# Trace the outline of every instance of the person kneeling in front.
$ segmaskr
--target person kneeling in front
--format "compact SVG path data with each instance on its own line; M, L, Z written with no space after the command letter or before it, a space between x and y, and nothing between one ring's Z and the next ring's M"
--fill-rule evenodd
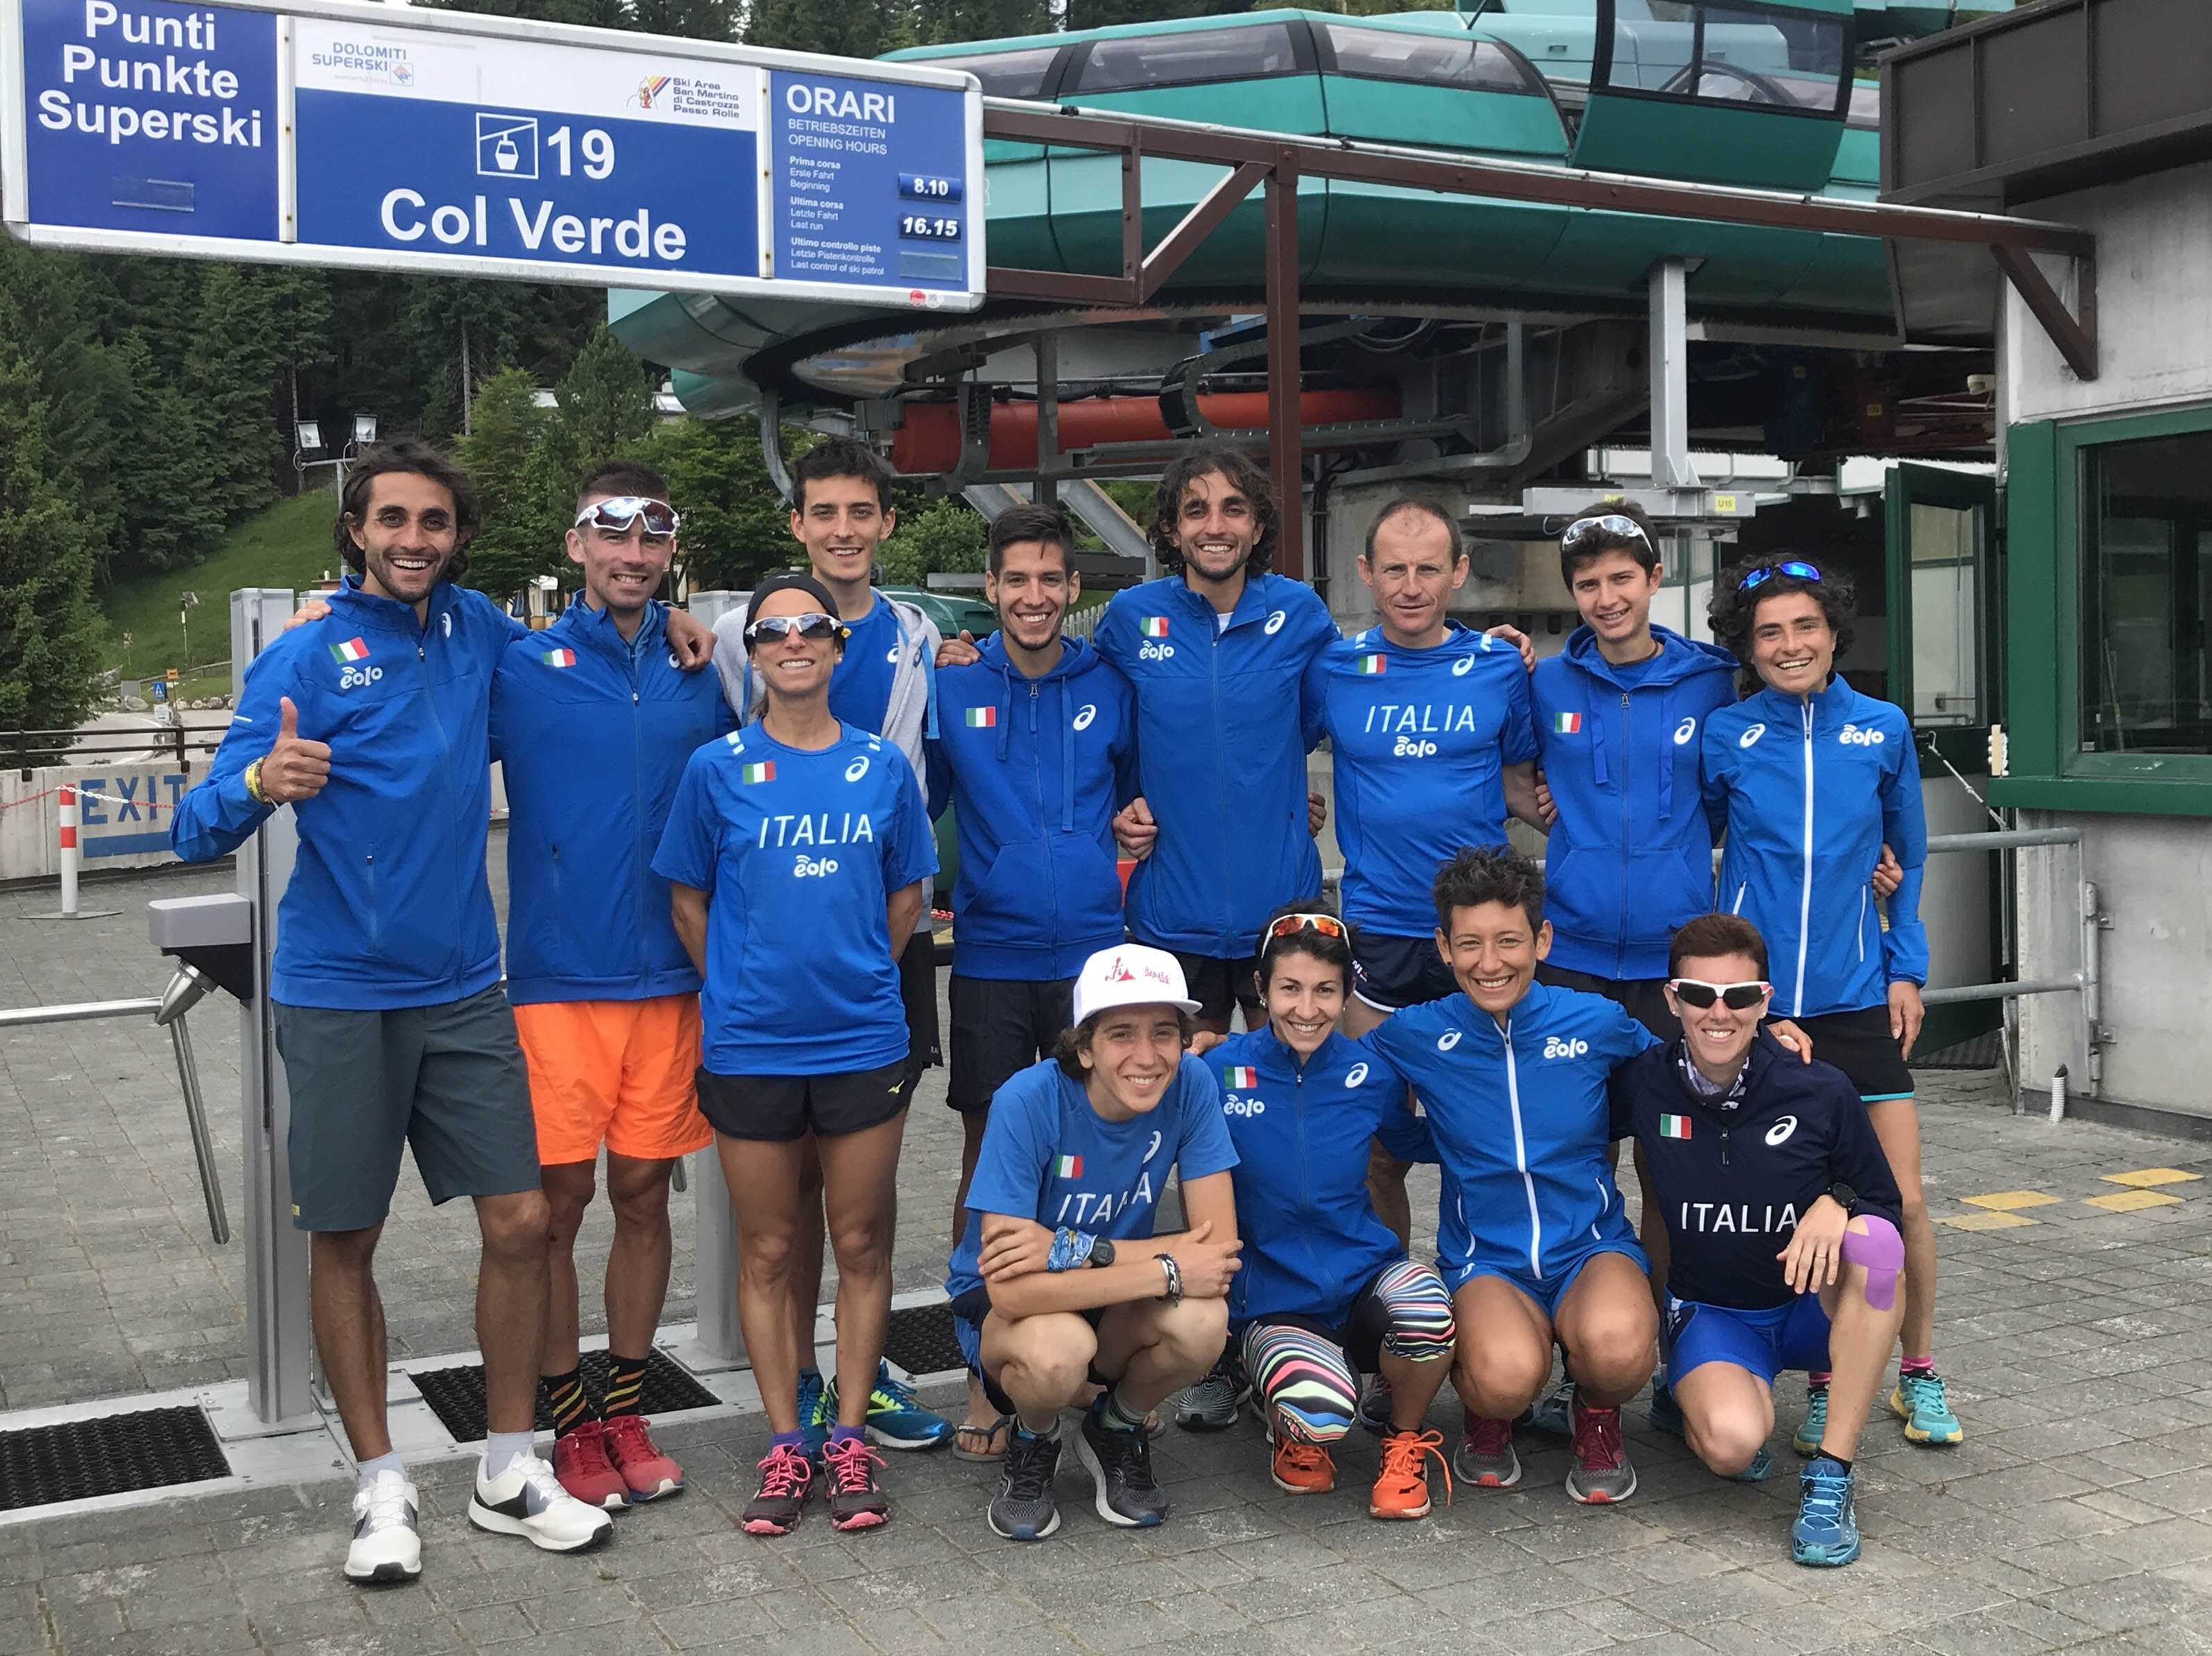
M1151 1467L1147 1419L1158 1404L1206 1374L1227 1338L1226 1292L1240 1263L1231 1170L1237 1163L1212 1071L1188 1052L1197 1009L1173 954L1133 943L1089 956L1073 987L1073 1026L1060 1038L1052 1056L1013 1075L994 1094L946 1285L963 1351L995 1408L1015 1418L988 1522L1006 1539L1040 1541L1060 1525L1052 1489L1061 1447L1060 1413L1097 1385L1107 1387L1085 1412L1074 1448L1093 1481L1099 1516L1115 1526L1154 1526L1170 1510ZM1155 1237L1156 1203L1172 1167L1179 1173L1186 1231Z
M1773 1428L1772 1379L1781 1369L1832 1371L1826 1416L1814 1454L1804 1470L1791 1553L1798 1564L1833 1567L1850 1563L1860 1552L1852 1458L1905 1310L1898 1275L1904 1259L1899 1190L1856 1087L1840 1070L1817 1060L1806 1066L1759 1026L1771 1000L1766 945L1755 927L1736 915L1711 914L1687 922L1672 939L1667 996L1685 1029L1680 1040L1647 1050L1616 1071L1612 1085L1614 1135L1633 1136L1646 1161L1671 1242L1665 1334L1668 1373L1689 1446L1714 1471L1730 1477L1764 1476L1765 1445Z

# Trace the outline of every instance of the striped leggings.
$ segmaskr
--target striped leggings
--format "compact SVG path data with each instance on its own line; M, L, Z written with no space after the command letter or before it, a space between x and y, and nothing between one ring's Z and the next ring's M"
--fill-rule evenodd
M1259 1320L1246 1326L1240 1344L1241 1360L1261 1404L1292 1437L1320 1446L1346 1436L1356 1417L1361 1382L1344 1343L1297 1322ZM1449 1294L1433 1268L1408 1260L1387 1268L1353 1302L1344 1332L1352 1346L1370 1345L1390 1355L1413 1361L1439 1361L1450 1355L1455 1333Z

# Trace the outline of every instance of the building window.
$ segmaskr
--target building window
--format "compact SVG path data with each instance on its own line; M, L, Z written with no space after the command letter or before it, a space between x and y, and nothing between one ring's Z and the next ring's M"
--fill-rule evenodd
M917 60L929 67L968 71L978 76L984 96L1034 100L1041 96L1050 70L1061 48L1058 46L969 56L952 56Z
M1541 82L1533 82L1505 49L1489 40L1331 23L1325 26L1337 73L1348 76L1414 82L1496 93L1543 95Z
M2083 451L2081 752L2202 754L2212 752L2212 660L2207 660L2207 609L2212 600L2212 431L2099 445Z
M1285 25L1273 23L1214 29L1172 32L1093 40L1073 88L1078 94L1110 93L1288 76L1297 71L1292 36Z
M1826 114L1836 111L1846 94L1846 26L1844 21L1749 5L1705 3L1703 0L1649 0L1649 16L1616 16L1604 82L1611 88L1654 93L1705 102L1747 103Z

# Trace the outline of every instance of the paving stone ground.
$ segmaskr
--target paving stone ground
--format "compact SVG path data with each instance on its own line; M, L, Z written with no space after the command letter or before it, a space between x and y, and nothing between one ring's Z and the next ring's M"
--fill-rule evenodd
M1563 1496L1564 1450L1524 1436L1522 1489L1462 1495L1421 1525L1381 1525L1364 1512L1375 1450L1358 1437L1334 1495L1292 1500L1273 1489L1255 1422L1211 1438L1166 1432L1158 1458L1176 1507L1164 1527L1141 1534L1107 1528L1073 1469L1061 1476L1062 1533L1032 1548L998 1542L981 1523L993 1474L943 1456L890 1458L896 1521L872 1537L838 1537L815 1511L793 1538L763 1543L732 1527L765 1428L757 1416L673 1426L659 1435L691 1473L685 1495L622 1517L611 1548L560 1559L467 1528L463 1465L422 1468L427 1572L420 1586L363 1594L339 1577L349 1485L335 1480L0 1528L0 1655L109 1656L620 1652L1322 1652L1774 1656L1831 1652L1900 1656L2212 1656L2212 1179L2159 1186L2180 1200L2125 1213L2087 1205L2113 1174L2161 1166L2212 1174L2212 1148L2008 1115L1992 1075L1923 1076L1928 1194L1938 1215L1986 1222L1965 1197L2024 1190L2057 1197L1998 1230L1944 1227L1939 1349L1969 1440L1949 1451L1912 1448L1888 1420L1873 1425L1860 1455L1864 1557L1845 1571L1807 1572L1787 1559L1802 1387L1790 1376L1778 1388L1776 1477L1760 1487L1719 1482L1631 1413L1627 1439L1643 1487L1621 1509L1582 1510ZM134 1022L59 1026L0 1035L0 1382L8 1408L206 1382L234 1374L244 1355L235 1252L209 1246L164 1041ZM51 894L0 895L0 1002L25 1005L155 992L164 974L142 941L146 898L223 886L225 875L192 874L88 889L127 914L66 933L23 919ZM395 1355L466 1349L473 1247L464 1214L428 1214L410 1177L386 1253ZM957 1136L936 1074L915 1118L903 1180L899 1287L936 1280ZM234 1158L235 1019L202 1014L201 1058L228 1155ZM688 1313L688 1221L671 1318ZM585 1259L604 1257L605 1228L586 1233Z

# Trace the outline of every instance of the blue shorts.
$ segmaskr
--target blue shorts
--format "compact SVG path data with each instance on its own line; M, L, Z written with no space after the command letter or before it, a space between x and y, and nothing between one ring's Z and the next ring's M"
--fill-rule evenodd
M1440 1260L1437 1265L1449 1291L1454 1295L1467 1283L1480 1277L1497 1277L1519 1290L1540 1306L1548 1319L1556 1320L1557 1306L1592 1258L1613 1252L1631 1259L1639 1272L1649 1273L1649 1258L1633 1237L1592 1241L1582 1252L1569 1258L1564 1266L1539 1279L1529 1273L1482 1261L1451 1268Z
M1662 1333L1663 1356L1670 1385L1704 1364L1721 1361L1745 1368L1768 1384L1782 1371L1822 1371L1828 1368L1830 1322L1817 1294L1805 1294L1780 1306L1750 1311L1669 1298Z

